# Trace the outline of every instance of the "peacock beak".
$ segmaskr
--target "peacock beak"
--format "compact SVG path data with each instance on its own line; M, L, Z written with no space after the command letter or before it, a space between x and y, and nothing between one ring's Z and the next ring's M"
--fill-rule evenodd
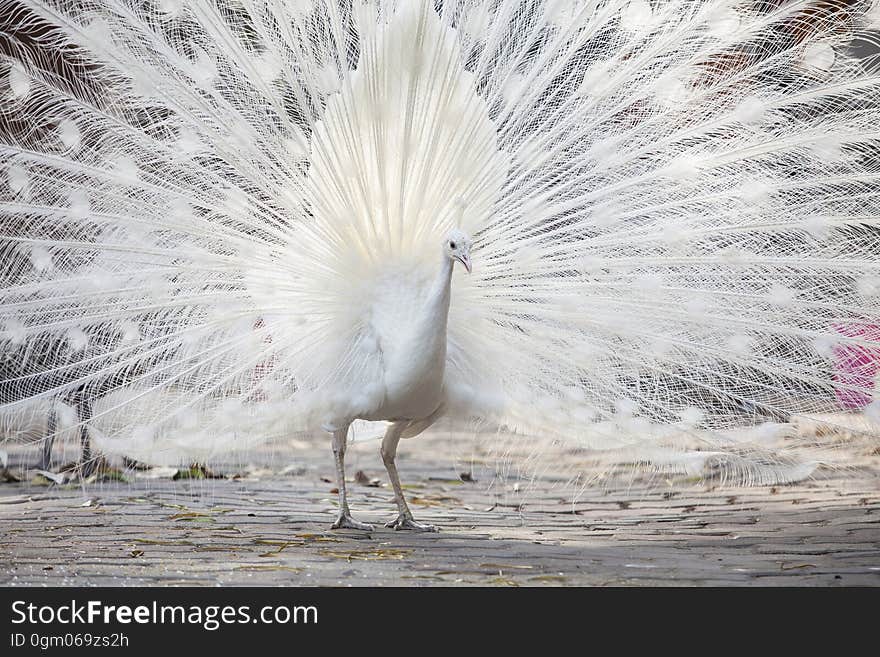
M458 261L461 262L469 274L470 274L472 270L469 255L461 255L459 256L455 256Z

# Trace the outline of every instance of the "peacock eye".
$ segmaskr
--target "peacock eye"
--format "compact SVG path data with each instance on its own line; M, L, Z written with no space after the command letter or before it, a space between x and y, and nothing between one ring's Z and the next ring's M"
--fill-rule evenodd
M450 248L455 249L456 247L456 246L455 242L451 241L450 242L449 244Z

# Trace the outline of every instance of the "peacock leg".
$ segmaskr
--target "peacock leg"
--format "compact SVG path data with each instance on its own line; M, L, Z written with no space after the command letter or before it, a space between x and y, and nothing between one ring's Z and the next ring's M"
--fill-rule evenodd
M397 518L389 522L384 526L398 530L410 530L431 532L438 531L435 526L416 522L406 502L401 486L395 462L397 447L403 432L410 422L396 422L389 425L381 445L380 452L390 478L394 491L399 513Z
M347 423L343 428L333 431L332 446L335 462L338 485L339 503L339 515L331 527L333 529L346 528L370 531L374 529L372 525L354 520L351 515L347 501L346 486L344 471L344 460L348 428Z

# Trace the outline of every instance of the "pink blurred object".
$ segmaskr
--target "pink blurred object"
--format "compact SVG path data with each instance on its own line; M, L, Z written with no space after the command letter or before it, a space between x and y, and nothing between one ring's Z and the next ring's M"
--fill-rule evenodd
M880 369L880 347L870 347L852 344L838 344L834 347L835 371L834 379L836 383L863 389L858 390L836 387L836 398L845 409L860 409L868 405L874 399L872 394ZM880 325L868 324L841 324L834 325L834 330L840 335L853 338L857 338L880 343Z

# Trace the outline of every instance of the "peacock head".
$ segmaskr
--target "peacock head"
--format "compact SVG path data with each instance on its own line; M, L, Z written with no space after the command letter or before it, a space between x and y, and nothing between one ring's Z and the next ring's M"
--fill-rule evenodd
M451 230L446 236L444 240L444 253L451 259L461 262L469 274L471 271L470 250L472 242L469 236L461 230L456 228Z

